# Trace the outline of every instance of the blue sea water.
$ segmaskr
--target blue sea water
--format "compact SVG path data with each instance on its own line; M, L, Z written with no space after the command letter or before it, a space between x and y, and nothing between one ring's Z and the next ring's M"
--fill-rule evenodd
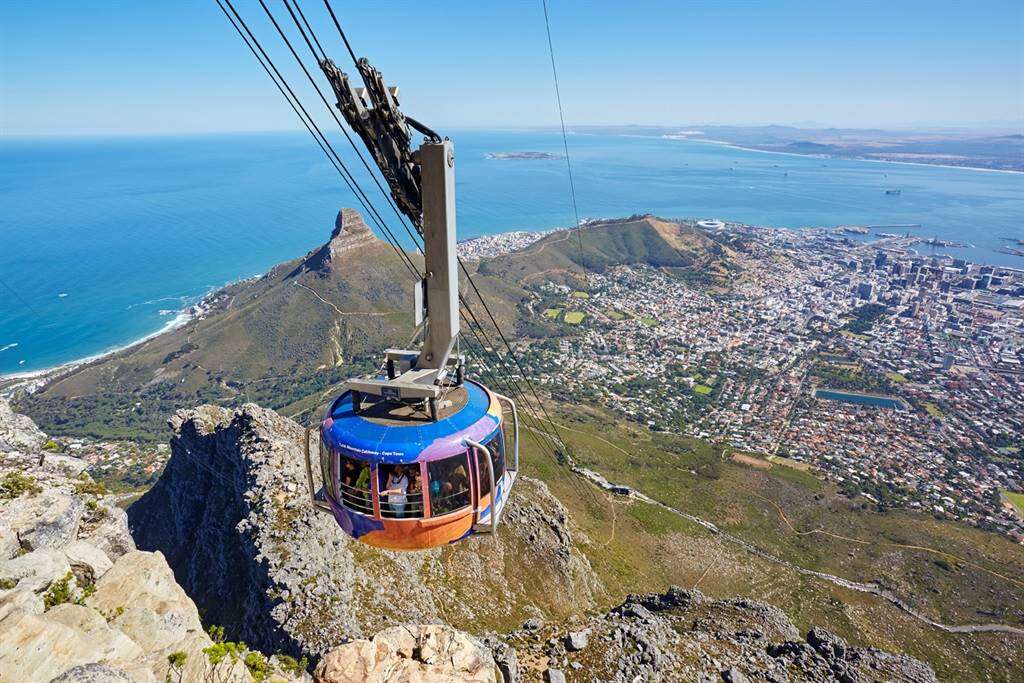
M0 374L36 370L107 351L158 331L173 320L181 309L226 282L259 274L326 241L338 208L358 204L306 133L143 138L0 140ZM638 136L575 134L569 140L580 210L583 217L609 217L649 211L664 216L732 219L760 225L799 227L851 224L922 224L919 234L971 242L975 249L950 251L979 261L1024 267L1024 258L996 253L1004 236L1024 239L1024 175L897 164L845 161L762 153L702 142ZM540 151L561 154L561 137L551 131L447 131L456 142L460 238L517 229L532 230L573 225L564 160L487 160L488 152ZM364 173L356 173L379 207L386 205ZM336 146L353 169L360 168L343 139ZM901 196L885 195L888 188L901 188Z

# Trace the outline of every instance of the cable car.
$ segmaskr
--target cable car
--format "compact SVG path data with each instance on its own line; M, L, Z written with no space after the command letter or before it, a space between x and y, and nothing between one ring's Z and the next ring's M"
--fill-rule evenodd
M356 64L366 88L352 88L347 75L326 59L320 64L337 97L337 107L366 145L388 183L397 208L408 217L423 239L425 277L414 288L415 321L424 338L419 349L387 349L379 376L349 379L319 425L306 430L305 464L310 500L315 509L331 514L343 530L354 539L377 547L400 550L418 550L454 543L476 533L495 533L518 472L519 428L515 402L466 377L465 357L455 351L460 328L455 215L453 143L398 111L398 89L386 88L379 73L364 58ZM314 480L310 443L314 432L318 434L321 487ZM426 137L415 153L410 150L410 125Z

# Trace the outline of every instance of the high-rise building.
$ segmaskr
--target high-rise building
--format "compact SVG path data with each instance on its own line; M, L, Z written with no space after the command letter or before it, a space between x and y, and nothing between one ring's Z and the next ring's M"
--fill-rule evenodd
M887 260L887 255L884 251L880 251L876 253L875 262L875 267L882 268L886 264Z
M948 371L952 368L955 363L955 357L953 353L947 353L944 355L942 366L943 371Z
M863 282L858 284L857 292L858 296L861 300L870 300L872 296L873 292L873 284L868 282Z

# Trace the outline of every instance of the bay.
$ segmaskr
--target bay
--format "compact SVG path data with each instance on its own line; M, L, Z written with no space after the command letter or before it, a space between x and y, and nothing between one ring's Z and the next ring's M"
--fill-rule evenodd
M359 205L306 133L180 137L8 139L0 141L0 374L37 370L111 350L156 332L178 318L183 309L226 282L263 273L272 265L302 255L326 240L339 207ZM1024 240L1024 174L769 154L700 141L643 136L578 133L568 138L581 217L599 218L649 212L668 217L717 218L778 227L922 224L912 233L972 243L975 248L940 250L981 262L1024 268L1024 259L997 252L1006 236ZM564 159L487 159L487 153L529 151L562 154L562 136L552 131L447 130L456 143L460 239L510 230L538 230L574 224ZM335 145L391 226L398 222L343 138ZM899 196L885 194L886 189L901 189Z

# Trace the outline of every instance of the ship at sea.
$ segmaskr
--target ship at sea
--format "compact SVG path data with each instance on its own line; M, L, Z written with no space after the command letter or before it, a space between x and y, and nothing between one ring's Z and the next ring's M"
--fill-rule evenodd
M893 196L897 196L901 195L901 189L887 189L889 190L885 190L885 194L888 195Z

